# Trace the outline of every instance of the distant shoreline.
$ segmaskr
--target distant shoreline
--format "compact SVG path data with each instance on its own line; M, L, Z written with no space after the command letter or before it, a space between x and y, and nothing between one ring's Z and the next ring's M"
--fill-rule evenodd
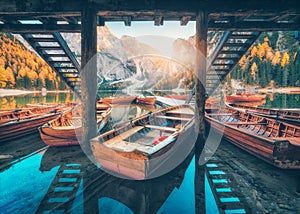
M292 93L296 93L296 92L300 94L300 87L284 87L286 88L280 87L282 88L262 88L257 90L258 92L267 93L288 93L286 94Z
M37 91L27 91L15 89L0 89L0 97L11 96L23 95L27 94L36 93L40 93Z
M43 93L40 90L36 91L30 91L15 89L0 89L0 97L13 96L23 95L30 94ZM50 90L52 91L47 91L47 93L68 93L71 91L67 90L63 91L57 90Z

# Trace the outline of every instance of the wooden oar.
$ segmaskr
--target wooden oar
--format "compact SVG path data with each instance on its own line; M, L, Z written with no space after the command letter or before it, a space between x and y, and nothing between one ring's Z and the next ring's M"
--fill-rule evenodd
M226 122L227 125L266 125L266 123L260 122Z

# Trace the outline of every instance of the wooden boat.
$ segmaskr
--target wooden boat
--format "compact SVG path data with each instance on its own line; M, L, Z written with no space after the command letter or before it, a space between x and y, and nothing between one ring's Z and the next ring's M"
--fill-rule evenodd
M300 111L295 110L283 109L275 109L256 107L248 106L236 104L230 104L226 103L227 106L238 110L243 111L250 113L259 115L261 116L270 118L278 120L300 126Z
M101 99L101 102L108 103L113 105L114 104L127 104L134 103L136 100L137 96L121 96L119 97L108 97Z
M210 97L206 100L206 104L208 105L212 105L210 106L215 105L220 105L221 101L222 100L218 97Z
M186 94L184 95L170 94L168 94L163 97L169 98L181 100L185 100L190 96Z
M287 93L290 94L300 94L300 90L291 90Z
M244 150L273 165L280 168L300 169L300 127L281 122L254 114L247 113L243 111L239 111L235 109L225 107L213 112L206 113L206 120L210 123L211 127L217 130L223 134L225 139Z
M264 100L266 97L266 95L257 94L243 93L239 93L241 94L231 95L226 95L226 102L230 103L239 102L256 102Z
M90 140L95 160L101 165L103 169L107 170L117 176L123 176L138 180L142 180L157 177L168 172L181 163L186 157L194 146L194 140L188 140L186 138L193 139L194 131L194 107L187 105L178 105L154 112L155 113L146 114L132 120L123 126L110 131Z
M79 106L74 109L70 109L58 117L40 127L39 128L40 135L45 144L52 146L59 146L78 145L81 137L81 123L80 110ZM97 124L98 132L107 124L111 111L111 105L103 103L97 103Z
M7 112L0 115L0 142L11 140L29 134L33 133L38 131L38 127L51 120L57 117L61 112L67 110L65 109L71 108L67 105L60 105L56 106L53 106L45 108L36 108L19 110Z
M147 97L138 97L136 98L136 102L139 104L150 105L154 105L155 103L155 98L154 96L150 97L149 96Z

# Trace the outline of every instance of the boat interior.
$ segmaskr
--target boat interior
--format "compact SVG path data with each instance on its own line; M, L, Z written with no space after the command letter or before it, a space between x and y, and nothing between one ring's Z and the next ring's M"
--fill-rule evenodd
M258 115L232 109L228 108L223 108L215 112L207 113L207 116L212 118L222 123L244 129L248 132L251 132L258 135L266 137L279 138L300 137L300 127L292 125L272 119L269 119Z
M188 108L183 108L179 109L172 109L168 111L155 112L155 113L146 115L141 118L134 120L127 124L117 129L104 134L99 137L100 143L102 139L104 145L117 151L128 152L139 151L148 155L153 154L159 150L175 142L177 136L183 131L185 126L192 121L194 117L194 113L192 109Z

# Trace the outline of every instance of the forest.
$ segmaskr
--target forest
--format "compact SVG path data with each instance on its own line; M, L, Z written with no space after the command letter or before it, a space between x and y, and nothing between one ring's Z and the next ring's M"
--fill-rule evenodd
M259 87L275 87L300 86L300 52L299 39L295 39L294 32L267 32L262 34L256 42L240 60L230 74L230 78L238 80L244 84ZM37 89L46 88L49 90L66 90L66 85L44 61L34 53L28 49L11 34L5 33L0 33L0 88ZM168 81L165 77L165 82L159 82L165 87L158 86L164 88L173 88L175 83ZM191 88L193 83L192 77L189 73L187 79L183 80L182 84L192 84L187 88ZM182 73L178 71L179 79L182 78ZM175 82L177 87L178 82Z
M299 41L295 37L293 32L284 32L280 35L277 31L272 33L263 33L258 40L240 60L238 64L230 74L230 78L238 80L246 85L249 85L261 87L277 87L300 86L300 56Z
M22 89L35 90L43 88L47 88L49 90L66 90L66 85L56 74L49 65L34 53L29 50L11 34L5 33L0 33L0 50L1 48L0 57L0 88L7 88L11 89L15 88Z

